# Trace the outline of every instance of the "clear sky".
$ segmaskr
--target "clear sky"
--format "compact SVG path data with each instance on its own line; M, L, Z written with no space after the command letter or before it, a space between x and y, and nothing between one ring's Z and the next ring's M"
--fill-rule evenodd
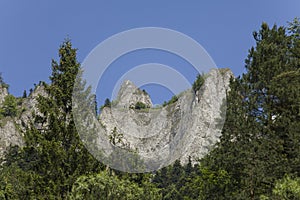
M70 37L74 46L78 49L78 59L81 63L92 49L102 41L116 33L138 27L163 27L179 31L193 38L205 48L219 67L230 67L236 76L244 73L244 62L249 48L255 44L252 36L252 32L259 29L263 20L269 24L286 25L286 22L300 16L300 0L253 0L249 1L233 0L212 0L208 1L194 0L187 1L171 0L161 0L143 1L139 0L115 1L105 1L99 0L91 1L51 0L47 1L35 0L18 1L14 0L0 0L0 71L6 83L10 84L10 93L20 97L24 90L28 90L41 80L49 82L48 78L51 73L51 58L57 59L57 51L64 38ZM124 56L115 62L115 69L112 73L116 76L122 76L121 65L126 65L128 70L131 66L151 62L165 63L170 66L178 64L185 71L185 63L179 59L167 54L150 51L146 52L137 52ZM113 85L119 78L109 75L102 84L106 85L101 89L103 93L98 98L101 104L111 91ZM170 94L166 96L162 95L158 88L149 94L154 98L154 103L161 103L163 98L169 98ZM188 77L189 81L196 77Z

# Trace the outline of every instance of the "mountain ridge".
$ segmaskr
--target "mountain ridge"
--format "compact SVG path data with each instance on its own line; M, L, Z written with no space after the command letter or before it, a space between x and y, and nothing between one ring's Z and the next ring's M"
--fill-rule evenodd
M161 160L161 166L167 165L179 158L183 164L187 163L191 156L194 163L209 152L213 145L217 142L220 135L220 130L216 129L215 118L221 118L220 108L226 96L230 78L234 76L229 69L212 69L207 75L204 85L197 92L191 89L184 91L176 97L176 101L163 106L153 107L151 99L147 92L139 89L132 82L128 80L124 82L120 89L116 100L114 100L111 107L104 107L99 116L99 120L108 138L115 129L122 135L119 146L128 148L138 150L142 158L146 158ZM48 96L43 84L39 84L28 97L22 99L22 101L18 107L23 111L14 117L2 117L0 129L0 157L9 146L24 146L23 137L26 129L32 121L34 115L39 113L37 99L39 95ZM0 107L9 94L6 88L0 87ZM136 109L135 105L139 102L145 105L145 109ZM34 123L39 128L41 124Z

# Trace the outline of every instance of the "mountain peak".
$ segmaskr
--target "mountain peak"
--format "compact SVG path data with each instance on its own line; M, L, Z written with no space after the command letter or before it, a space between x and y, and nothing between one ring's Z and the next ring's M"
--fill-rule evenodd
M117 99L117 106L119 107L130 108L135 106L137 102L141 102L147 106L145 107L152 107L152 102L150 97L146 91L141 89L134 85L134 83L129 80L127 80L123 82L119 91Z

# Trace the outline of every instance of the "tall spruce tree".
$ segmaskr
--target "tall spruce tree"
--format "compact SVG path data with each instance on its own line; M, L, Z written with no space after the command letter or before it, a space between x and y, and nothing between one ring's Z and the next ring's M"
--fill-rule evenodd
M44 120L47 118L48 126L41 133L44 138L46 143L50 143L52 150L51 149L49 160L43 163L44 165L51 164L54 170L47 181L56 182L57 194L62 196L71 191L72 185L79 175L95 171L100 165L88 152L81 141L75 126L72 114L72 95L76 77L78 73L81 73L81 69L76 57L76 49L72 48L71 40L66 40L61 46L59 50L59 55L60 59L59 63L52 61L52 76L50 77L51 85L45 89L49 92L49 97L39 97L39 109L42 113ZM93 99L90 94L87 93L86 100L89 100ZM46 145L46 153L49 151Z
M252 33L257 45L249 50L249 54L246 60L246 73L231 82L230 86L231 90L228 95L227 102L227 116L223 130L221 140L216 149L202 161L209 167L215 170L222 169L226 170L231 176L231 184L227 186L225 195L232 199L258 199L261 194L271 194L276 180L282 178L284 174L289 173L297 174L299 171L299 136L300 138L299 116L299 54L294 52L299 52L299 23L294 22L289 25L289 34L285 27L277 27L276 25L271 28L265 23L262 24L260 31Z
M76 59L76 49L73 48L70 40L66 40L61 46L59 50L59 63L52 61L52 76L50 77L51 83L49 86L44 84L45 89L48 94L47 96L39 96L38 101L38 106L40 113L34 117L34 121L29 127L24 136L26 145L20 152L16 161L17 165L23 170L25 174L34 174L29 176L32 181L31 186L18 193L19 198L23 198L28 192L31 198L39 198L46 199L50 198L61 199L65 199L71 190L73 184L79 176L93 172L98 172L101 167L100 163L86 150L77 132L73 118L72 105L72 93L76 76L81 70L80 65ZM90 94L86 94L86 100L94 99ZM22 179L23 182L26 186L26 180Z

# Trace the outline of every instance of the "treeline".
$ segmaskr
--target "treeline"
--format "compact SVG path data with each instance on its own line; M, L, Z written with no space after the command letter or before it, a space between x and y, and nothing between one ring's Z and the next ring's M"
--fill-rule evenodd
M34 117L34 121L28 125L24 136L25 144L23 148L11 147L2 162L0 174L0 199L187 199L300 199L300 57L300 21L296 19L285 27L275 25L271 28L264 22L259 31L252 33L257 44L249 50L249 54L246 60L246 73L236 78L231 80L227 98L227 107L226 118L220 141L211 152L194 166L190 162L183 167L178 160L171 166L166 167L156 172L141 174L131 174L115 171L97 161L85 148L78 135L72 116L72 91L76 75L82 71L76 57L76 50L68 40L63 43L59 50L59 62L53 61L52 66L51 85L44 85L49 97L38 97L40 114ZM95 98L85 92L87 101ZM195 87L201 83L194 83ZM37 128L36 124L42 125Z

